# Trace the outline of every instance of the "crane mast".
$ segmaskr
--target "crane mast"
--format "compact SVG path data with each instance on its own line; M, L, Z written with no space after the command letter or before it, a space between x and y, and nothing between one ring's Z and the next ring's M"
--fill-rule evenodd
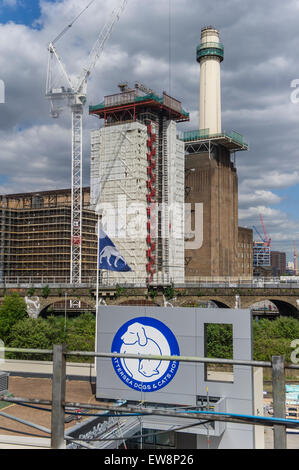
M294 270L294 275L297 276L298 274L298 253L295 245L295 241L293 241L293 254Z
M259 214L260 219L264 234L265 240L264 238L265 244L265 245L270 247L271 245L271 238L268 238L266 231L265 226L263 219L262 214Z
M70 242L71 248L70 279L70 283L77 285L81 284L82 262L82 158L83 126L83 112L86 101L87 81L101 54L105 44L109 37L115 24L119 19L121 14L129 0L121 0L120 6L112 12L111 16L100 33L90 52L87 65L84 67L76 84L75 85L68 74L65 66L57 51L55 44L70 28L78 19L91 5L96 0L91 0L88 4L75 18L48 46L49 56L46 90L46 97L50 100L51 108L51 114L53 118L58 118L65 106L70 107L72 116L72 161L71 184L71 238ZM53 62L55 58L67 86L60 86L56 89L54 85Z
M71 255L70 278L70 284L80 284L82 279L81 280L82 240L82 131L83 109L83 105L74 105L71 107L72 115L72 172L71 195L71 202L72 206L71 211Z

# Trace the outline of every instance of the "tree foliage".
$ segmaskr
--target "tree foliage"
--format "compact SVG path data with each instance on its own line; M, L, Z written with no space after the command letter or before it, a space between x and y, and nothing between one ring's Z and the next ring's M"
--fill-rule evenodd
M15 323L12 328L10 333L8 345L14 348L39 349L52 349L54 344L63 344L65 341L65 335L61 323L54 317L48 317L47 319L39 318L35 319L31 318L26 318ZM32 355L20 353L10 353L9 358L40 360L51 360L51 357L45 357L45 355Z
M253 360L270 361L273 355L284 355L286 362L290 362L290 355L293 350L290 346L292 340L299 338L299 320L292 317L284 317L282 316L274 320L263 319L253 323ZM233 357L233 352L232 329L231 325L217 324L208 324L206 327L206 357L224 358L228 359Z
M12 327L19 321L27 317L27 307L25 302L23 298L17 293L13 293L13 294L5 296L3 302L0 307L0 339L6 344L8 340Z
M42 295L44 298L48 298L48 297L50 293L50 289L48 285L47 285L43 287L42 291Z
M290 354L293 350L290 346L292 340L299 338L299 320L292 317L280 317L274 320L262 319L253 324L253 332L254 340L253 355L255 360L270 361L273 355L284 355L287 362L290 362Z
M68 350L94 351L95 335L95 317L90 313L86 313L74 318L65 320L64 316L50 316L46 319L42 318L35 319L29 318L25 318L19 321L12 326L8 340L8 346L15 348L38 349L52 349L54 344L66 344ZM10 358L41 360L51 360L43 355L31 355L20 353L9 353ZM76 360L76 362L80 362L80 357L76 358L70 357L70 361Z
M222 358L227 359L233 359L233 340L232 325L228 324L206 324L206 357Z
M76 318L72 319L69 324L67 329L66 342L67 346L69 350L78 351L95 351L95 316L90 313L85 313ZM69 360L75 360L78 362L85 359L77 357Z
M21 348L52 349L54 344L66 344L69 350L79 351L94 351L95 345L95 316L91 313L85 313L77 317L67 319L63 316L50 316L46 319L42 318L34 319L28 317L26 303L19 294L15 293L10 295L6 295L0 309L0 337L8 347ZM280 317L275 320L261 319L257 322L253 322L253 356L254 360L270 361L273 355L284 355L287 362L290 362L291 344L292 340L299 338L299 320L292 317ZM206 336L205 353L207 357L225 358L229 359L233 357L233 337L232 324L206 324ZM21 359L51 360L51 357L22 354L9 354L9 356ZM91 359L71 357L67 360L77 362Z

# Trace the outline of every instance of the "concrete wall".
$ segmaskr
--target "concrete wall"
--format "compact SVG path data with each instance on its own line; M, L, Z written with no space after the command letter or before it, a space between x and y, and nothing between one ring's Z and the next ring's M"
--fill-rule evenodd
M194 204L203 203L203 245L198 249L185 249L185 256L186 260L185 275L189 277L194 276L237 276L238 272L236 260L238 237L238 184L237 173L230 160L230 154L224 147L218 146L217 152L209 155L208 152L197 154L186 155L186 176L185 180L186 194L186 203ZM195 231L200 229L196 226Z
M253 277L253 230L243 227L238 227L238 238L237 261L237 265L238 275L242 276Z

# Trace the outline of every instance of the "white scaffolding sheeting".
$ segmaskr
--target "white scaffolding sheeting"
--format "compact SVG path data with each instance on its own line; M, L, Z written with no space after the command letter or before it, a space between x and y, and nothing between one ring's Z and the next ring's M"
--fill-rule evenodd
M92 132L91 139L91 207L102 216L103 229L113 241L120 252L132 269L132 272L120 273L111 271L103 273L102 280L104 284L133 283L138 279L138 283L146 286L149 280L153 285L162 283L184 283L184 143L177 138L177 127L175 121L162 120L161 125L162 134L159 138L159 123L145 116L146 125L140 122L134 122L111 125ZM149 278L149 259L152 259L154 274ZM155 176L153 186L149 185L149 169ZM149 147L149 136L155 136L153 147ZM151 164L151 158L156 162ZM156 193L152 193L151 187Z
M167 131L168 157L167 165L168 187L168 197L169 213L168 217L169 229L168 247L169 275L170 280L175 283L184 282L184 193L184 143L177 139L177 127L174 121L167 122Z
M92 133L91 188L91 204L96 211L102 215L102 221L103 229L113 241L120 252L132 269L132 272L121 273L117 272L109 272L109 281L114 282L130 282L130 278L146 279L146 196L147 164L146 147L147 131L146 126L138 122L129 123L105 127Z

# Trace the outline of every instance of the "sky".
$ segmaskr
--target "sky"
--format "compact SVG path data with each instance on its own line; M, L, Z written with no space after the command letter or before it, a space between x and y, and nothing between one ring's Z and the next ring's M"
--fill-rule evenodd
M196 130L198 122L199 65L196 61L196 48L200 41L201 27L212 25L219 30L225 50L225 58L221 65L222 129L227 132L234 130L242 134L249 145L249 151L235 154L239 181L239 226L255 227L262 233L259 214L262 214L268 236L272 238L272 249L286 251L288 260L292 260L294 239L299 251L299 157L299 0L170 0L129 0L126 8L115 27L89 80L86 103L96 105L107 95L118 92L118 83L126 81L133 86L136 81L143 83L161 95L164 90L182 102L184 109L190 112L190 122L179 125L178 130ZM58 119L51 119L45 93L48 55L47 45L88 4L90 0L0 0L0 79L5 85L5 103L0 103L0 194L68 188L71 180L71 130L70 112L67 108ZM69 73L74 77L80 73L95 40L119 0L96 0L56 45ZM84 137L83 182L86 187L90 184L90 130L99 127L99 121L93 116L89 116L87 105L84 116Z

